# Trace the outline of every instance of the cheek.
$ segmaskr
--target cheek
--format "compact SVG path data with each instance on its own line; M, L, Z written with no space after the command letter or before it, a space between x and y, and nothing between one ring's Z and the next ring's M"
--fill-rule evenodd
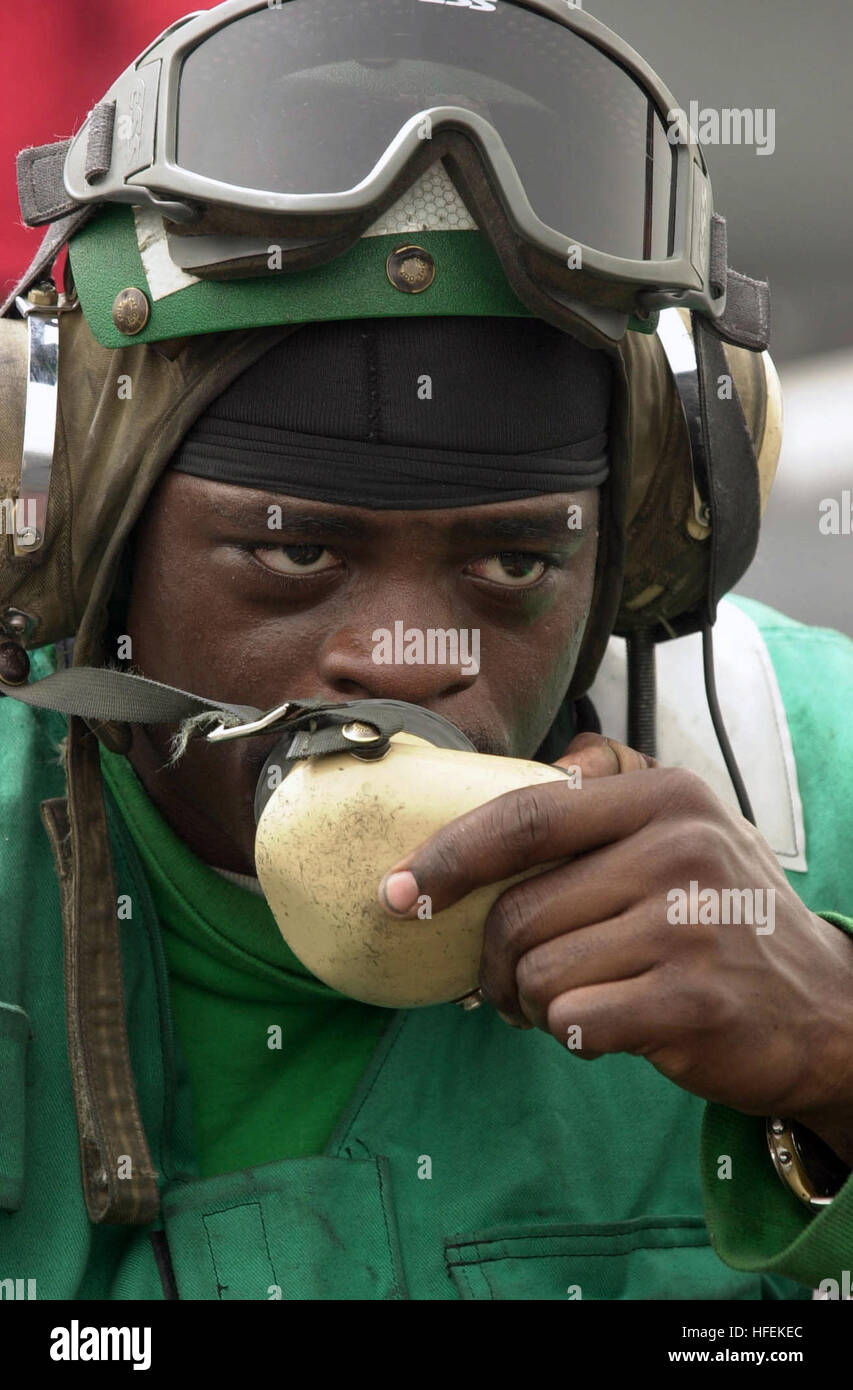
M523 631L512 634L493 634L495 662L489 670L495 672L492 687L493 702L511 736L512 749L516 756L530 757L543 740L555 718L571 681L591 608L595 573L594 546L592 556L565 577L554 592L546 598Z

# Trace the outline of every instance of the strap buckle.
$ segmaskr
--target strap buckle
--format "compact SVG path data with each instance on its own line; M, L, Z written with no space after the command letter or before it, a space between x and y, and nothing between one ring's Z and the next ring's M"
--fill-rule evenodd
M223 723L219 724L205 736L207 741L220 742L254 734L275 725L281 720L288 719L302 707L293 701L287 701L264 714L257 719L241 724L228 726Z

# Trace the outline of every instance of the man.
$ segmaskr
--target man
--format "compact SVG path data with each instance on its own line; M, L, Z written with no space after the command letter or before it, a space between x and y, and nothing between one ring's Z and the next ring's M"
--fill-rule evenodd
M614 568L620 422L618 358L513 310L411 319L309 314L297 333L263 329L101 348L90 334L100 311L92 297L87 320L71 300L60 325L75 373L59 380L63 449L75 476L54 515L65 538L41 633L76 621L75 668L111 664L223 704L269 710L287 699L402 699L450 719L481 752L569 766L574 778L506 794L452 821L385 872L376 896L401 933L421 930L424 896L436 915L475 889L545 865L501 894L484 923L479 1008L382 1009L329 989L288 950L255 878L253 794L278 732L214 745L196 738L171 760L173 723L38 700L38 681L62 664L51 644L30 641L34 682L24 690L5 653L4 750L3 835L20 832L22 850L4 858L6 1071L12 1098L0 1239L4 1267L36 1272L40 1296L134 1298L805 1298L848 1261L853 1108L849 878L839 850L851 833L842 777L849 736L829 675L845 689L853 678L852 644L752 605L745 620L772 663L804 808L810 861L796 892L764 836L698 776L596 732L586 690L614 621L605 599L624 579ZM396 627L478 632L479 662L377 662L377 634ZM827 1209L807 1208L774 1173L763 1130L769 1116L797 1135ZM76 235L71 258L82 301L103 218ZM100 838L91 749L80 712L98 729L108 804ZM763 905L750 916L722 919L710 906L746 892ZM54 709L70 712L68 796L52 750L65 730ZM123 979L128 1059L109 1051ZM121 973L110 973L109 902L119 903ZM660 345L636 334L627 361L654 361L664 382ZM685 917L668 909L701 886L703 913ZM639 432L667 409L653 396ZM107 1133L127 1135L127 1151L109 1147ZM65 921L66 981L57 965ZM26 1092L27 1039L36 1076ZM652 505L649 533L666 545ZM13 882L32 884L24 910Z

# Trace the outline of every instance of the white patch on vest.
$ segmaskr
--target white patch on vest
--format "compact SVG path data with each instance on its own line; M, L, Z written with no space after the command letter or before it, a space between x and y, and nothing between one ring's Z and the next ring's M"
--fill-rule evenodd
M163 217L154 208L134 206L133 210L139 251L148 283L151 299L155 302L198 282L198 278L189 274L176 265L169 254Z
M714 633L716 686L725 726L760 829L784 870L807 872L805 831L791 736L776 676L760 630L748 615L731 602L720 603ZM657 649L658 699L658 759L661 765L687 767L701 776L728 808L740 809L717 742L705 697L700 633L660 644ZM627 742L627 686L625 639L612 638L590 693L605 734Z

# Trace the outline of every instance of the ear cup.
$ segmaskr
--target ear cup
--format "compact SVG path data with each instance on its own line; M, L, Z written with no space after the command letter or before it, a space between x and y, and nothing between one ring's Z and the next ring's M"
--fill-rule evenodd
M629 335L623 350L628 354L631 397L632 449L626 520L626 549L623 590L614 630L622 636L642 628L671 625L700 606L707 589L711 531L708 517L697 515L699 499L695 491L689 435L680 400L663 348L657 336L639 340L638 335ZM767 504L782 444L782 397L778 376L770 355L722 343L730 381L721 380L719 390L737 396L756 454L762 515ZM692 329L690 315L679 310L689 333Z

